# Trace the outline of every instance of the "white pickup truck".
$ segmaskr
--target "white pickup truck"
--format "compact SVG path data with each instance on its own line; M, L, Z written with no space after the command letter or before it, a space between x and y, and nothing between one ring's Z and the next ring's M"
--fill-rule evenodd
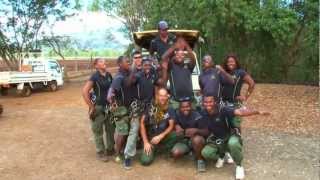
M61 68L59 64L56 60L52 59L31 58L29 59L24 59L22 62L21 71L8 71L0 72L0 86L1 94L6 95L9 88L16 88L16 92L23 97L26 97L31 95L33 89L46 88L52 91L57 91L58 87L63 85L64 81L63 80L63 68Z

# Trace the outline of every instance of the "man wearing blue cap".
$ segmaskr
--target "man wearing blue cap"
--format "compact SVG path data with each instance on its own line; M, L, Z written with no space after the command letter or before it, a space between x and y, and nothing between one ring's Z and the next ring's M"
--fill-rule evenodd
M154 54L160 63L161 59L161 58L164 53L173 45L176 40L176 36L168 32L169 27L167 22L165 21L160 21L158 24L158 32L159 32L158 36L154 38L151 42L149 50L151 56L154 56ZM156 56L155 54L156 51Z

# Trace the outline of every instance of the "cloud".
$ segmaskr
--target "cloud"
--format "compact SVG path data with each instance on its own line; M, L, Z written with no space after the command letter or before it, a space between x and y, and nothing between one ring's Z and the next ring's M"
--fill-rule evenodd
M54 26L54 30L56 33L63 34L69 34L86 31L102 30L110 28L118 28L122 27L122 23L118 20L109 16L107 16L107 14L103 12L87 12L83 11L78 14L65 20L66 21L61 21L57 22Z
M110 17L104 12L96 12L80 11L74 16L68 18L64 21L59 21L54 24L52 30L55 35L63 35L73 37L86 36L89 34L96 33L100 34L102 32L111 31L115 37L117 41L124 45L128 45L130 41L118 30L124 26L120 20L121 19Z

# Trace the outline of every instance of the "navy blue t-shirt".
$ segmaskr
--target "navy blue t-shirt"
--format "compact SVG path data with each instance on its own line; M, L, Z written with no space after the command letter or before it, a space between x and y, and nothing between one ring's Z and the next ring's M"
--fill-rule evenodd
M176 39L175 35L169 33L167 42L164 42L161 40L159 35L152 40L150 44L150 52L157 52L157 58L160 63L161 61L162 55L175 43Z
M194 68L196 66L193 64L177 64L173 62L172 63L172 59L169 64L170 82L170 91L174 99L177 101L184 98L189 97L189 98L193 97L192 82L191 76Z
M217 68L211 68L207 70L202 72L199 77L199 85L203 95L206 96L213 96L219 98L221 95L222 88L222 84L227 84L228 82L222 75Z
M180 125L183 129L193 128L204 129L207 127L207 123L206 122L198 112L193 110L191 112L188 116L186 116L179 112L179 111L177 108L174 119L176 124Z
M107 94L112 82L112 77L110 73L106 72L105 76L99 73L101 72L97 71L90 77L89 81L92 81L93 83L93 90L96 97L96 104L99 105L105 106L107 103Z
M235 82L234 84L224 84L223 86L222 93L222 97L224 101L233 102L235 102L235 98L240 95L241 90L244 80L243 80L247 73L245 70L241 69L237 69L231 73L231 75Z
M139 72L137 75L137 82L139 98L141 100L144 102L149 103L151 102L154 96L155 86L157 83L158 79L158 75L156 71L152 69L149 74L145 74L144 72Z
M137 88L136 83L134 83L130 86L128 86L127 87L126 82L129 81L129 72L121 71L119 71L114 78L113 82L112 82L111 86L115 91L115 95L117 103L120 103L117 105L123 105L127 107L129 107L131 103L136 97Z
M235 115L234 114L235 109L233 108L227 107L223 107L222 109L218 108L219 110L218 112L212 115L209 115L204 109L201 113L202 116L207 123L210 134L212 134L217 138L219 138L224 139L229 133L230 135L230 130L231 126L230 121Z
M169 120L173 119L174 115L175 117L175 112L173 108L168 108L166 112L164 112L163 117L163 119L157 121L157 120L151 118L149 113L150 111L151 106L147 107L144 113L145 117L145 121L144 121L147 131L149 137L152 137L160 134L166 130L168 128L169 124Z

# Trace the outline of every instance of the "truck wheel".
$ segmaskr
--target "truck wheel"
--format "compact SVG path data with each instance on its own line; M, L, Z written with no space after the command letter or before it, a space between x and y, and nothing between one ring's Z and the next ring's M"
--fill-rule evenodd
M2 88L0 89L0 93L3 97L4 96L8 95L8 90L10 89L6 88Z
M56 81L52 81L48 83L48 89L53 92L58 90L57 82Z
M25 85L22 90L17 90L17 94L23 97L29 97L32 93L31 87L29 86L27 86Z

